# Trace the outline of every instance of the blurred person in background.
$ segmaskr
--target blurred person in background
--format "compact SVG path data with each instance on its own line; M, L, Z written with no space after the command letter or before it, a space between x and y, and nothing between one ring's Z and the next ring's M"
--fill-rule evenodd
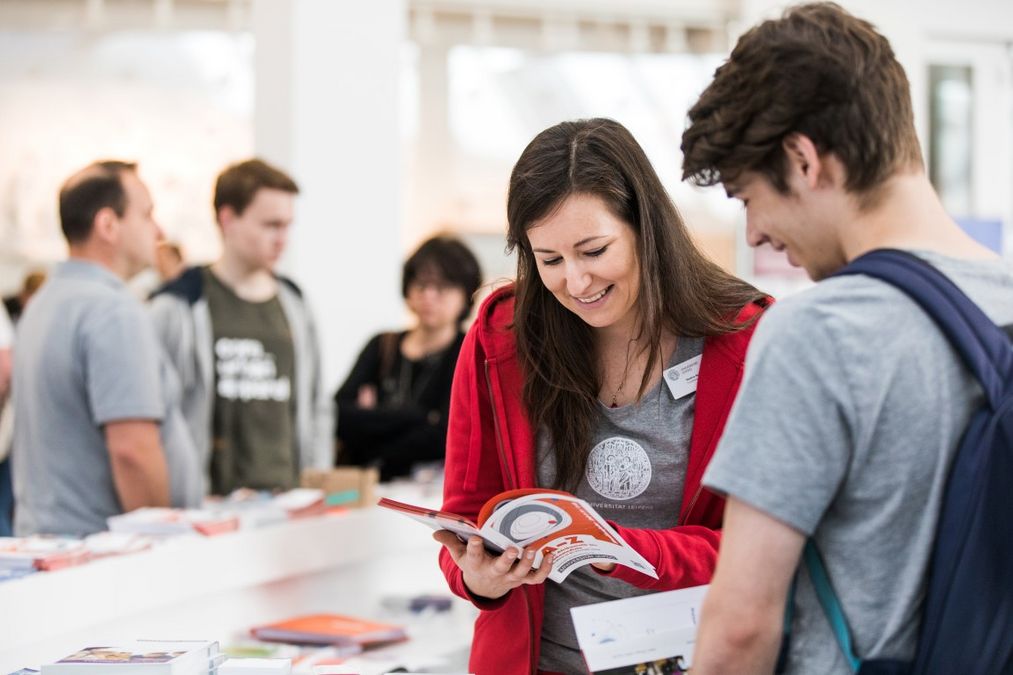
M25 276L20 289L16 294L3 297L3 303L9 317L10 321L16 324L28 302L31 297L42 285L45 281L47 273L43 270L33 270Z
M9 440L3 432L4 426L3 420L7 413L7 405L11 376L11 349L13 342L13 328L5 307L0 307L0 536L10 536L12 532L11 520L13 504L13 496L11 484L9 454L10 447Z
M336 434L339 445L338 463L379 467L382 480L408 475L415 464L444 459L451 384L458 354L464 337L462 325L470 314L474 296L481 282L481 271L475 255L458 239L444 234L427 240L403 263L402 294L408 308L415 317L415 325L409 330L377 334L366 344L346 380L336 394L337 420Z
M0 307L0 403L6 400L9 390L11 370L11 349L13 342L13 328L12 323L5 308Z
M236 489L285 490L298 486L302 469L333 467L332 409L322 387L319 344L314 317L298 285L273 271L285 248L299 188L285 172L256 158L227 167L217 178L213 204L223 243L222 257L209 266L191 267L156 293L150 304L158 336L183 382L183 408L214 494L227 494Z
M59 194L59 209L62 231L69 245L70 259L58 265L23 313L18 326L18 347L14 355L12 398L16 420L12 455L15 499L15 533L20 536L44 533L81 536L106 529L106 518L144 506L198 506L204 486L192 440L179 411L179 383L160 350L150 320L139 301L126 289L125 280L153 262L158 228L149 191L138 175L135 164L118 161L95 162L67 179Z
M182 248L177 244L160 237L157 243L155 256L153 265L141 271L128 281L128 287L135 296L145 301L152 299L165 285L178 277L186 269Z
M18 293L4 298L3 306L0 310L0 536L10 536L13 531L13 505L14 505L10 455L13 445L13 427L14 417L13 406L8 404L10 397L9 385L11 378L12 352L14 337L14 327L32 297L45 281L46 273L42 270L33 270L26 275Z
M156 251L155 263L154 267L161 282L166 283L175 279L186 269L186 265L182 249L179 244L167 240L163 240L158 243Z

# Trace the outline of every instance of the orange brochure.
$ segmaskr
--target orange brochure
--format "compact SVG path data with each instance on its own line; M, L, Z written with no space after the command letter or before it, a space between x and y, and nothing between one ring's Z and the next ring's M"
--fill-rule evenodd
M477 523L456 514L416 506L385 498L378 502L379 506L400 512L437 530L445 529L453 532L465 541L471 536L480 536L491 551L503 551L510 547L536 551L534 567L539 567L545 555L552 553L552 568L548 578L560 583L575 569L586 564L599 563L623 565L657 579L655 568L623 540L613 528L585 501L566 492L538 488L505 491L488 500L481 510Z

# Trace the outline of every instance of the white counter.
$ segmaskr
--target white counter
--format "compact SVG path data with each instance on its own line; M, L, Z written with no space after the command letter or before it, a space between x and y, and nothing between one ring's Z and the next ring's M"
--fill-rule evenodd
M211 537L185 537L143 553L95 561L81 566L0 583L0 674L52 661L84 647L135 639L216 639L227 645L254 625L310 612L332 612L385 620L379 599L387 595L449 594L436 562L438 547L427 528L389 511L375 507ZM431 648L460 654L467 650L474 613L468 604L458 600L440 632L440 644Z

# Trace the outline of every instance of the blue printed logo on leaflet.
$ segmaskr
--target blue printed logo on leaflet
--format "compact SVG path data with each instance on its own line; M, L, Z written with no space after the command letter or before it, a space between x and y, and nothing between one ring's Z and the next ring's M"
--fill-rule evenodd
M592 449L587 464L586 477L591 488L605 498L620 501L632 499L642 494L650 483L652 476L652 467L647 453L641 445L627 438L613 437L601 441Z
M266 351L259 340L245 339L221 338L215 342L217 385L217 394L224 399L247 401L254 400L283 402L290 400L291 390L289 376L278 377L274 355Z

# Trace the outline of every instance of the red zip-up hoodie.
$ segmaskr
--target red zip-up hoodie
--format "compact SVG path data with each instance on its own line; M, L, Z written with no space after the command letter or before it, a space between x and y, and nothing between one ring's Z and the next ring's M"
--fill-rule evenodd
M513 287L498 289L484 302L462 346L452 387L447 444L443 510L474 519L488 499L507 489L536 487L535 437L522 400L523 380L512 329L514 306ZM611 523L623 539L655 566L658 580L619 565L609 575L641 588L664 591L709 583L716 563L724 500L701 487L701 478L719 440L740 383L747 346L756 322L740 331L705 339L699 376L688 465L678 525L668 530L632 529ZM522 585L495 601L476 597L465 586L462 573L444 547L438 559L452 591L474 603L481 611L475 625L469 670L477 675L520 675L537 671L544 598L544 586ZM741 310L737 320L745 322L763 310L763 304L750 304Z

